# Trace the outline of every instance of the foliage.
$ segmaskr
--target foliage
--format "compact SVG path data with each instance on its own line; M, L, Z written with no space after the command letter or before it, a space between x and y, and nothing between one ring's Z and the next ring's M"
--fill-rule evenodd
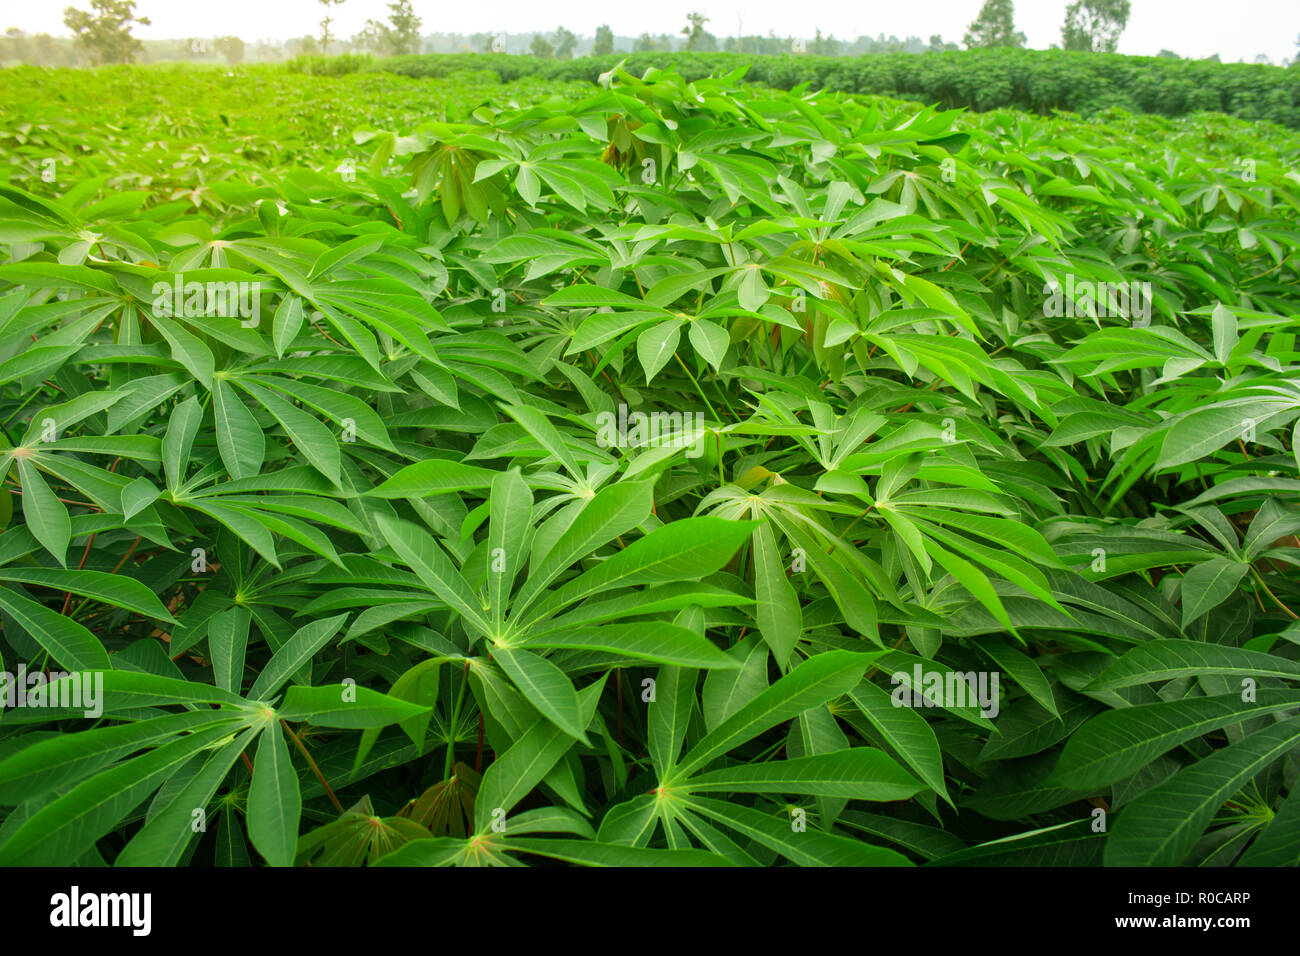
M962 107L982 111L1012 107L1045 115L1059 109L1088 115L1114 107L1175 117L1207 110L1300 128L1300 72L1260 64L1222 64L1206 61L1002 48L925 54L876 54L862 57L766 56L720 53L635 53L623 56L580 58L560 65L522 56L429 55L381 61L377 67L410 76L444 76L457 69L493 69L506 81L532 75L556 80L592 82L622 62L629 71L638 74L652 67L671 69L691 80L744 68L746 80L781 89L792 89L803 84L836 91L914 98L950 109Z
M161 117L144 70L9 73L0 200L1 610L4 664L103 676L102 714L27 706L0 718L0 864L513 865L544 860L587 865L1296 864L1300 558L1297 138L1283 129L1220 117L1041 118L1003 110L973 116L875 98L617 70L577 100L569 87L458 98L454 84L381 75L175 74L179 86ZM918 675L1000 674L992 699L897 707ZM188 281L249 284L248 315L162 292ZM1082 290L1150 282L1149 314ZM39 174L54 142L73 159L48 183ZM671 441L649 442L633 414L660 416ZM86 103L74 127L54 103Z

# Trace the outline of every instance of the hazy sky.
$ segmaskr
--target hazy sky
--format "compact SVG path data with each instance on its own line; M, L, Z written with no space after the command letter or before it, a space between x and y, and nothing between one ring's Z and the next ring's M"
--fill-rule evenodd
M664 0L612 3L607 0L483 0L450 4L442 0L412 0L425 32L528 32L564 26L582 35L591 35L597 25L607 22L618 36L679 31L687 13L696 9L710 18L709 31L720 36L737 34L739 16L745 33L811 36L817 28L840 39L879 34L928 37L935 33L958 43L983 0ZM1126 54L1154 55L1165 47L1185 56L1204 57L1217 53L1224 61L1251 60L1261 52L1276 62L1296 55L1300 23L1300 3L1295 0L1132 0L1132 13L1118 50ZM315 32L324 10L315 0L138 0L137 12L153 20L136 35L147 38L205 37L233 34L247 39L282 39ZM86 0L0 0L0 29L14 25L27 32L68 33L62 22L62 10L70 3L88 8ZM1018 0L1015 5L1017 27L1027 35L1030 47L1045 48L1058 41L1067 0ZM388 13L385 0L347 0L334 10L333 34L346 37L358 32L368 18L384 19Z

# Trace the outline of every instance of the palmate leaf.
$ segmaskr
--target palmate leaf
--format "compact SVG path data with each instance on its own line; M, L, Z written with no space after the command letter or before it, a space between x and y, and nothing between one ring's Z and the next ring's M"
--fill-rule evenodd
M180 766L230 733L230 722L219 720L180 739L162 745L85 781L27 818L0 847L0 866L67 865L76 860L114 827Z
M1251 66L1252 103L1233 98L1239 66L1171 60L1064 59L1046 51L1005 50L870 64L816 57L805 65L820 81L790 90L789 63L748 54L640 54L591 83L608 64L494 59L485 78L439 56L384 60L352 97L332 78L274 69L249 82L141 68L5 70L6 159L34 191L0 185L0 652L5 668L103 680L102 711L30 704L0 708L0 858L14 862L145 865L873 865L1295 864L1299 814L1288 733L1300 689L1300 513L1294 140L1281 69ZM632 448L609 427L629 413L681 415L708 413L708 441ZM1180 115L1189 83L1248 117L1098 113L1088 89ZM892 62L922 100L950 99L954 63L982 93L961 112L876 96ZM946 694L948 676L998 673L1001 711ZM1022 82L1046 71L1085 96L1026 104ZM933 708L890 693L935 676L946 684ZM33 175L54 154L77 156L49 184ZM1088 800L1107 803L1108 833L1094 833ZM154 289L197 281L169 310ZM392 159L408 162L409 187L385 175ZM253 116L266 148L247 149ZM370 169L355 183L344 155ZM1229 167L1249 155L1249 183Z
M1219 807L1256 774L1300 744L1300 717L1293 717L1252 733L1243 740L1216 752L1141 795L1119 813L1106 846L1105 857L1107 865L1176 865L1182 861L1209 824Z
M206 826L206 813L212 797L258 731L249 727L231 741L214 750L203 762L201 767L185 786L175 793L167 805L159 809L131 839L114 861L114 866L174 866L180 861L187 848L197 835L194 825L196 808L203 811L202 821Z

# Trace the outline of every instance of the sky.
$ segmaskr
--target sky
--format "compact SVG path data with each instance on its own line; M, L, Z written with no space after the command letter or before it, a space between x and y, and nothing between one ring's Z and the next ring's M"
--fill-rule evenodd
M423 32L453 33L550 31L560 24L580 35L592 35L597 25L607 23L620 36L679 31L688 12L697 10L711 19L706 28L715 35L768 34L811 37L817 28L840 39L854 39L860 34L928 37L938 32L949 42L960 42L966 27L978 14L983 0L791 0L658 0L652 3L611 3L607 0L490 0L449 4L442 0L413 0L414 10L424 19ZM1296 56L1300 25L1300 3L1295 0L1132 0L1132 12L1118 52L1152 56L1162 49L1197 58L1218 54L1223 61L1252 60L1261 53L1275 62ZM288 38L317 32L324 8L315 0L137 0L137 14L151 18L152 26L137 28L136 36L152 39L237 35L247 40ZM61 13L68 4L88 8L88 0L0 0L0 29L15 26L27 32L68 35ZM1015 3L1016 27L1027 35L1029 47L1044 48L1058 42L1067 0L1019 0ZM332 33L346 38L360 31L367 19L387 19L387 0L347 0L333 10Z

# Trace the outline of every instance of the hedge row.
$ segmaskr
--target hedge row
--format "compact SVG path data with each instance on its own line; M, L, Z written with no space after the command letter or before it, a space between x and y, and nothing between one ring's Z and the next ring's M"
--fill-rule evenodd
M1112 107L1171 116L1209 110L1253 120L1267 120L1300 129L1300 70L1263 65L1071 52L1000 49L920 54L878 54L859 57L773 56L727 53L636 53L558 61L503 54L450 54L407 56L379 60L371 67L415 77L442 77L460 70L492 69L506 82L530 75L559 80L593 80L625 58L628 69L638 74L652 66L672 68L690 80L747 66L746 79L784 90L805 83L838 91L887 95L982 111L1008 107L1041 113L1062 109L1086 115Z

